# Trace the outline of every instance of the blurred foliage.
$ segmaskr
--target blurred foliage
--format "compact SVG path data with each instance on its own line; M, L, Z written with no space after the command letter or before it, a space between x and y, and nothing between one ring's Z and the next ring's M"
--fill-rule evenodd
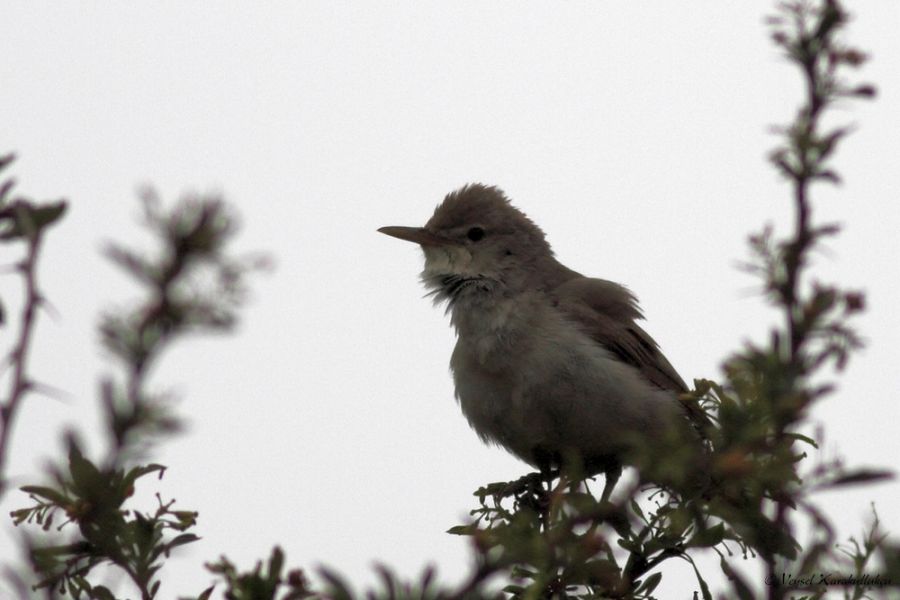
M808 437L810 409L835 389L827 380L842 369L862 343L851 322L866 306L863 293L813 279L809 257L840 231L837 225L814 222L810 194L813 183L838 183L831 159L849 128L822 129L822 114L837 101L875 96L874 86L847 83L844 73L865 63L865 53L845 45L840 36L849 18L836 0L782 2L768 22L774 43L802 73L806 98L791 123L775 129L780 141L769 158L790 186L795 219L787 235L768 226L750 238L751 256L744 268L760 281L764 296L782 319L763 341L750 343L725 362L721 382L699 378L681 400L704 417L697 422L704 441L701 449L668 439L658 451L637 452L630 458L642 480L621 485L616 471L606 473L603 493L593 493L594 480L574 468L479 487L470 520L448 531L472 539L473 568L467 579L455 587L437 584L433 568L407 583L386 567L378 567L379 583L364 594L368 598L600 598L655 599L665 563L676 558L690 565L696 577L693 598L713 599L708 573L701 573L694 559L715 552L725 582L718 598L815 599L840 589L845 598L896 597L900 575L900 546L883 532L877 514L859 536L837 544L834 527L814 501L816 491L874 483L892 476L887 470L846 468L841 460L807 462L823 436ZM99 581L101 564L125 573L143 600L159 596L159 570L175 548L195 541L196 512L176 509L157 494L157 508L145 512L128 507L138 480L166 468L141 460L164 435L179 428L164 393L149 391L145 375L171 342L188 333L230 329L245 294L244 277L261 262L231 257L226 251L235 222L220 198L188 197L167 212L151 190L143 194L144 222L160 245L153 257L112 244L106 254L143 288L145 296L126 309L107 313L100 324L101 342L122 368L119 375L102 379L101 402L109 444L104 456L88 458L73 433L68 435L68 462L52 470L48 484L22 486L32 504L11 513L15 523L40 526L47 534L28 548L36 581L26 585L22 576L10 575L10 585L24 598L30 588L46 595L107 600L118 596ZM44 302L36 284L37 251L45 230L64 214L65 202L41 203L10 197L12 181L0 186L0 242L25 244L25 258L17 265L26 293L18 339L10 353L12 390L2 405L3 435L0 445L0 482L13 416L26 393L37 388L25 365L36 310ZM229 600L292 600L309 596L342 599L360 597L338 573L320 568L321 586L313 586L302 570L286 570L283 551L276 546L268 560L243 573L225 557L207 566ZM749 581L741 565L764 564L765 582ZM212 598L218 584L197 595L197 600Z
M252 572L242 573L224 556L216 563L207 565L208 570L221 576L227 586L223 596L227 600L299 600L313 595L309 588L309 582L301 569L290 570L283 578L284 556L282 549L275 547L264 569L261 560ZM205 600L211 596L215 586L211 586L200 595L196 600Z
M236 312L245 296L245 275L264 264L260 259L236 259L224 251L235 230L235 219L218 197L191 196L183 199L167 212L151 189L143 191L143 223L160 245L156 256L145 256L119 245L110 245L106 254L144 288L144 297L131 303L126 309L105 313L99 327L103 346L119 361L120 373L102 378L100 398L107 443L105 455L95 459L86 456L76 434L67 433L68 462L51 469L49 483L21 487L33 504L10 513L16 524L36 524L49 533L55 521L62 521L55 530L70 532L68 538L57 543L31 540L28 552L37 580L32 589L79 598L106 600L116 597L108 587L94 583L103 564L124 572L145 600L157 597L161 582L158 571L174 549L200 539L190 531L196 526L197 512L177 509L157 493L157 507L147 512L128 507L138 480L154 472L161 478L166 467L138 462L162 436L179 429L179 419L170 410L169 394L149 390L146 374L173 340L191 332L228 331L236 321ZM20 240L34 248L45 228L61 215L64 204L37 204L21 199L0 208L0 218L10 218L3 239ZM15 349L11 360L18 370L15 379L27 382L22 351ZM26 296L25 315L31 320L42 299L36 292ZM33 281L34 261L26 261L27 275ZM14 387L14 391L30 389L28 383ZM21 577L11 583L22 591ZM75 524L77 531L64 528Z
M37 202L14 193L16 181L11 178L0 183L0 244L6 245L21 244L24 248L24 256L14 263L13 272L21 277L24 296L21 315L18 324L18 333L3 365L9 367L9 393L0 397L0 499L5 494L7 487L5 468L12 436L14 420L26 395L43 386L27 373L28 357L38 310L45 305L45 299L40 291L37 280L37 266L45 232L64 215L67 205L65 201L47 202ZM16 159L13 154L0 156L0 173ZM5 304L0 297L0 327L7 325Z

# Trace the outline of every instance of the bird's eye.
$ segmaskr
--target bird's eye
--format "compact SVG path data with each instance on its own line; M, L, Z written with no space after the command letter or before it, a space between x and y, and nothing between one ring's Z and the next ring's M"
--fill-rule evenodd
M466 235L469 240L476 242L482 239L485 235L485 231L480 227L473 227L468 230Z

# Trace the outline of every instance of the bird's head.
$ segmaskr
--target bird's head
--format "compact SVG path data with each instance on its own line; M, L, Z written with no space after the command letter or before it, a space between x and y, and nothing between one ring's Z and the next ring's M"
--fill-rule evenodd
M523 213L512 205L500 189L471 183L447 195L424 227L383 227L378 230L388 235L420 244L425 254L425 266L422 276L424 284L434 291L436 300L448 300L451 305L471 294L488 293L500 291L515 292L527 289L534 284L534 272L542 261L552 258L552 252L542 230Z

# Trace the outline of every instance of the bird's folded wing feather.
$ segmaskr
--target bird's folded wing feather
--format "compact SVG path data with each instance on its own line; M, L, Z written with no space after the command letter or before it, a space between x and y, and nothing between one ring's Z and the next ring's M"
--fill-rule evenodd
M687 385L660 351L657 344L635 321L643 318L634 296L623 286L606 280L578 277L562 283L553 292L557 307L597 342L621 360L635 367L654 385L677 394L688 390Z

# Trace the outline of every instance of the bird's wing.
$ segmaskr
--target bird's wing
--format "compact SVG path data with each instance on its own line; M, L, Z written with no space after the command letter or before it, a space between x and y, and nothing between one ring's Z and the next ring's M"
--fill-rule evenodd
M577 277L563 283L553 290L554 299L558 308L597 342L624 362L635 367L651 382L662 389L669 390L677 394L688 391L688 387L669 362L661 353L657 344L635 321L643 318L635 297L625 287L610 281L581 277Z

